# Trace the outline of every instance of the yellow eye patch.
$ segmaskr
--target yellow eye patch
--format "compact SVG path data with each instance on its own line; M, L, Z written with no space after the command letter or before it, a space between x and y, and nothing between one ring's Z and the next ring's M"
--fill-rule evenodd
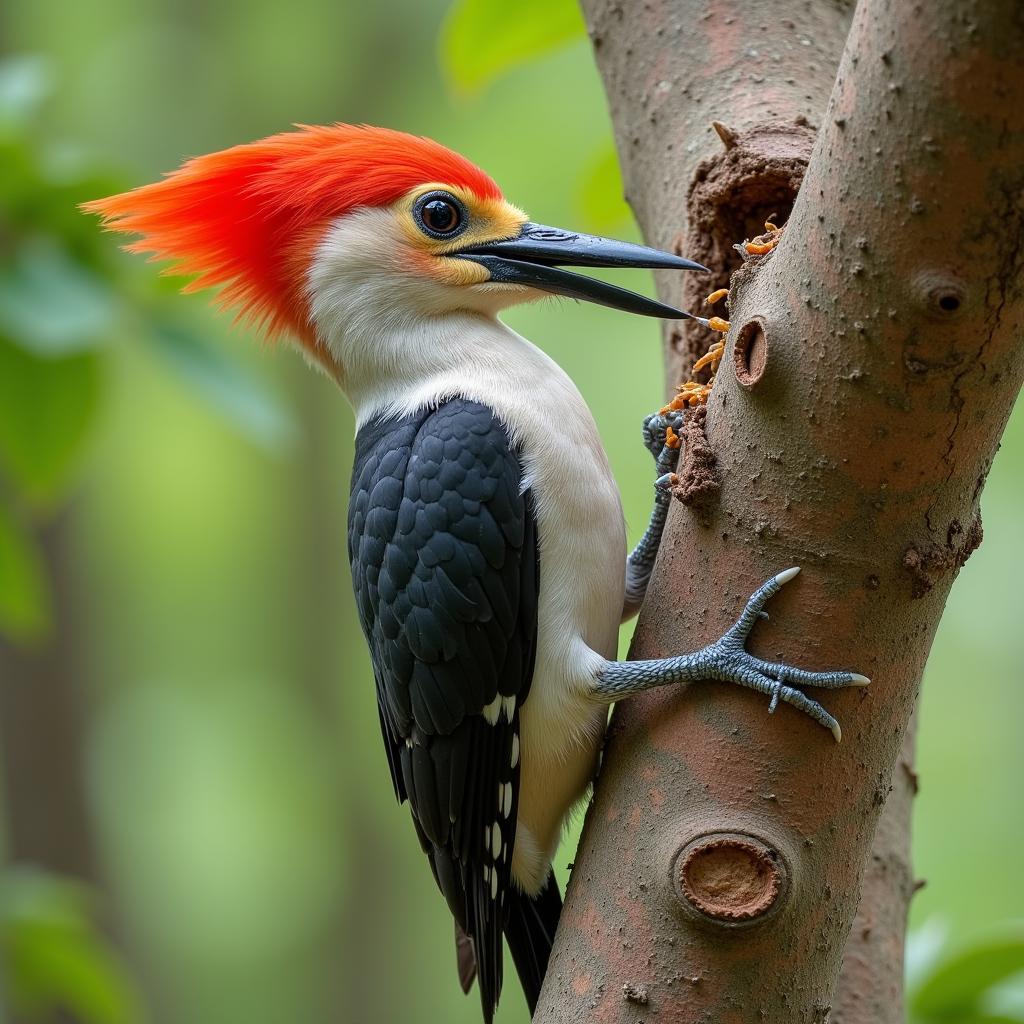
M395 214L410 244L420 251L435 256L442 256L471 246L514 237L527 220L525 213L503 199L482 199L466 189L449 186L443 183L428 183L412 191L395 205ZM432 222L444 224L449 223L446 210L439 206L437 211L421 202L425 198L440 204L445 203L445 196L454 198L459 221L450 238L434 236L430 231Z

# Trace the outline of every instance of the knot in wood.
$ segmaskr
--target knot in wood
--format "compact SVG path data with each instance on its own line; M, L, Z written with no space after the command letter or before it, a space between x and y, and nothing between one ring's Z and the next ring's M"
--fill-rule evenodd
M765 916L777 902L786 879L784 863L776 850L751 836L737 834L713 833L698 838L684 848L677 860L679 888L685 900L703 916L725 923L752 922Z

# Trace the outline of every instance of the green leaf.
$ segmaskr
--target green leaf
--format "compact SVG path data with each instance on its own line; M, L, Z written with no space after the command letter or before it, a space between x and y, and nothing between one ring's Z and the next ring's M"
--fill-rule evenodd
M912 997L910 1006L915 1016L959 1021L972 1011L976 1011L984 994L999 982L1024 969L1024 933L988 938L977 942L946 959L921 983Z
M985 1012L996 1018L1007 1018L1019 1024L1024 1021L1024 972L1019 972L994 986L986 994L981 1005Z
M580 187L580 199L581 213L588 227L594 231L606 233L619 232L632 224L632 214L623 194L624 190L617 154L612 140L608 139L605 144L595 156L585 173Z
M41 191L40 172L35 156L23 139L19 138L4 139L0 134L0 210L6 231L19 228L24 208L36 202ZM4 242L9 243L10 239L5 238Z
M84 352L58 359L41 358L0 337L0 468L9 474L26 499L38 505L48 505L61 496L96 419L102 389L100 356L96 353Z
M442 28L440 43L441 63L453 88L464 93L475 92L510 69L545 55L585 35L585 26L576 0L519 0L515 4L496 0L454 0Z
M1001 1015L991 1015L982 1011L964 1016L959 1013L951 1017L942 1017L943 1024L1021 1024L1021 1017L1009 1017Z
M24 1014L39 1015L61 1008L83 1024L138 1024L145 1018L137 991L119 959L108 946L95 925L92 895L80 884L28 868L7 870L0 879L0 940L7 959L14 1006Z
M50 63L44 57L34 56L8 57L0 62L0 123L26 124L35 117L43 103L53 91L54 81Z
M58 244L48 239L36 239L18 246L14 260L6 266L0 266L0 332L27 350L46 356L62 355L97 346L109 333L114 319L115 305L110 289L102 279L71 258Z
M922 980L930 976L947 951L949 935L949 925L943 918L933 917L908 935L905 948L905 979L907 992L911 993L917 990Z
M279 451L292 442L296 431L291 416L257 378L248 373L236 362L195 334L179 325L158 325L152 336L157 349L176 373L217 411L223 415L249 440L269 450Z
M32 537L4 504L0 502L0 631L16 643L32 644L43 638L48 631L51 619L50 597L42 560Z

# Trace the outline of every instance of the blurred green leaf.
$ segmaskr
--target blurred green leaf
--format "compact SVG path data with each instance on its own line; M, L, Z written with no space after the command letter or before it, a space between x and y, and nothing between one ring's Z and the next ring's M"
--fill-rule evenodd
M50 600L44 571L39 554L32 538L7 507L0 502L0 632L17 642L34 643L46 634L50 621Z
M119 179L84 161L81 154L69 149L52 147L47 151L38 155L38 173L42 183L32 191L31 202L23 204L19 211L26 233L46 234L60 240L65 253L79 265L100 273L106 286L113 289L122 283L125 268L133 264L126 258L111 262L110 258L118 249L114 237L99 230L96 217L84 214L78 207L82 202L116 192L122 187ZM148 276L153 277L150 267Z
M36 116L40 107L53 91L54 81L49 61L39 56L20 56L6 58L0 62L0 123L25 124Z
M101 367L99 354L84 352L57 359L42 358L0 337L0 467L10 474L27 499L38 504L48 504L60 496L96 418L101 394Z
M623 194L624 190L617 154L613 141L609 138L586 170L580 187L580 200L581 212L589 228L594 231L609 233L617 232L632 224L632 214Z
M6 229L17 226L21 219L20 212L22 207L35 200L40 192L39 170L33 154L21 138L0 138L0 212ZM3 238L5 244L9 239Z
M440 48L442 65L451 84L457 91L474 92L512 68L540 57L585 35L585 26L576 0L520 0L515 4L483 0L454 0L441 31Z
M946 951L949 937L949 926L945 920L937 917L932 917L907 935L905 950L905 978L907 991L916 991L923 980L931 975L937 964L941 962Z
M972 1012L981 1020L979 1007L985 994L998 983L1024 969L1024 934L1013 934L979 940L955 954L944 959L934 971L920 983L910 1000L910 1008L915 1016L931 1020L965 1021Z
M952 1024L1021 1024L1021 1018L1017 1017L1008 1017L1000 1015L991 1015L983 1013L969 1015L965 1017L958 1014L946 1019Z
M988 991L983 1001L983 1007L985 1011L994 1016L1008 1018L1016 1022L1024 1022L1024 970L1011 976L999 983Z
M242 366L195 334L179 326L165 324L157 327L152 336L158 350L184 381L236 427L248 439L269 450L278 451L290 444L295 437L295 425L289 413L258 379L245 371Z
M8 869L0 878L0 942L5 953L15 1007L26 1014L36 1014L61 1008L83 1024L138 1024L144 1016L136 990L118 957L111 951L95 925L92 895L80 884L30 868Z
M108 336L114 319L115 305L110 288L101 278L70 258L61 246L50 240L38 239L19 245L11 263L0 267L0 329L14 342L34 353L46 356L64 355L97 345Z

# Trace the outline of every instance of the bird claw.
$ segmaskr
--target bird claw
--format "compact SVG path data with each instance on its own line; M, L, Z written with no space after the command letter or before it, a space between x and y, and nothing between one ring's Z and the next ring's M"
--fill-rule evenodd
M832 689L868 685L871 681L861 674L847 671L809 671L786 664L763 661L746 652L745 643L754 625L760 618L768 616L763 607L783 586L797 575L799 568L792 568L772 577L752 595L735 624L708 650L712 669L711 677L751 688L770 697L768 712L773 714L781 701L794 706L831 731L838 743L842 735L838 721L822 706L795 687L815 687Z
M683 427L684 415L682 411L667 406L658 412L650 415L644 419L642 430L644 444L654 458L659 476L655 484L659 489L665 486L664 482L677 465L681 443L680 433Z

